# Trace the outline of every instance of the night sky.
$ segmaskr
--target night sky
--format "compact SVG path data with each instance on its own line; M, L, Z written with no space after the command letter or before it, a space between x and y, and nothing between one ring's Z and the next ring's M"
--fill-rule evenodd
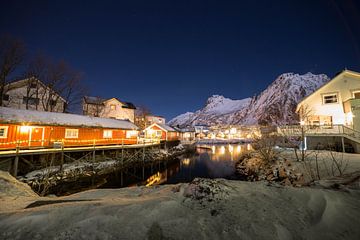
M90 91L90 95L106 97L114 97L140 105L146 105L156 114L164 115L168 120L178 114L199 109L210 95L219 94L235 99L249 97L260 92L280 74L286 72L304 73L309 72L327 74L331 76L345 68L360 71L360 1L347 0L341 1L303 1L195 1L174 0L156 1L149 0L109 1L32 1L20 1L13 0L0 2L0 34L7 33L24 40L30 53L42 52L57 59L65 59L71 66L85 73L84 80Z

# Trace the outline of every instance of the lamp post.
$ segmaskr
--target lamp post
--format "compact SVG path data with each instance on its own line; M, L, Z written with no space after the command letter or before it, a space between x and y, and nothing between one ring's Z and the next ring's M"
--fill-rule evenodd
M305 121L301 120L300 122L301 130L301 141L300 145L301 151L301 161L304 161L305 159L305 155L306 145L305 140L306 142L305 135Z

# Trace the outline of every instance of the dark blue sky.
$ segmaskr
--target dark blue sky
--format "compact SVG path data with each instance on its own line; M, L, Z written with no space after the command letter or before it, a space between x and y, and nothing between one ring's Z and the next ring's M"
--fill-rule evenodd
M170 118L187 111L193 111L201 107L211 94L220 94L236 99L248 97L260 92L280 74L284 72L305 73L309 71L316 73L325 73L331 76L345 68L360 71L360 2L355 0L333 1L328 0L270 1L197 1L173 0L157 1L153 0L103 1L28 1L4 0L0 6L0 33L9 33L23 39L31 52L41 51L57 59L65 59L75 68L85 73L84 81L89 88L92 95L107 97L115 97L141 105L147 105L153 112Z

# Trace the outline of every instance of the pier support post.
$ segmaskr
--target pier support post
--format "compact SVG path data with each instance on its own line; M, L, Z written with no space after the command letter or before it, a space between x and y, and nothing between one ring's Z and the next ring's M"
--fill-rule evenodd
M345 153L345 146L344 141L344 137L341 138L342 144L342 152Z
M18 153L19 155L19 144L16 148L16 155L14 160L13 169L13 176L16 177L18 172L18 167L19 157Z

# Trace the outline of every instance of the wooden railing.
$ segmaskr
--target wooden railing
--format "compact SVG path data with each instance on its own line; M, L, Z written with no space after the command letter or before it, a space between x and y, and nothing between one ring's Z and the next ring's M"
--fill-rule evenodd
M289 125L287 126L282 126L278 127L277 132L282 135L291 136L302 136L303 134L306 136L310 135L323 136L331 135L334 136L343 136L352 138L358 140L356 141L360 141L360 132L353 129L349 127L342 125L322 125L318 126L316 125Z

